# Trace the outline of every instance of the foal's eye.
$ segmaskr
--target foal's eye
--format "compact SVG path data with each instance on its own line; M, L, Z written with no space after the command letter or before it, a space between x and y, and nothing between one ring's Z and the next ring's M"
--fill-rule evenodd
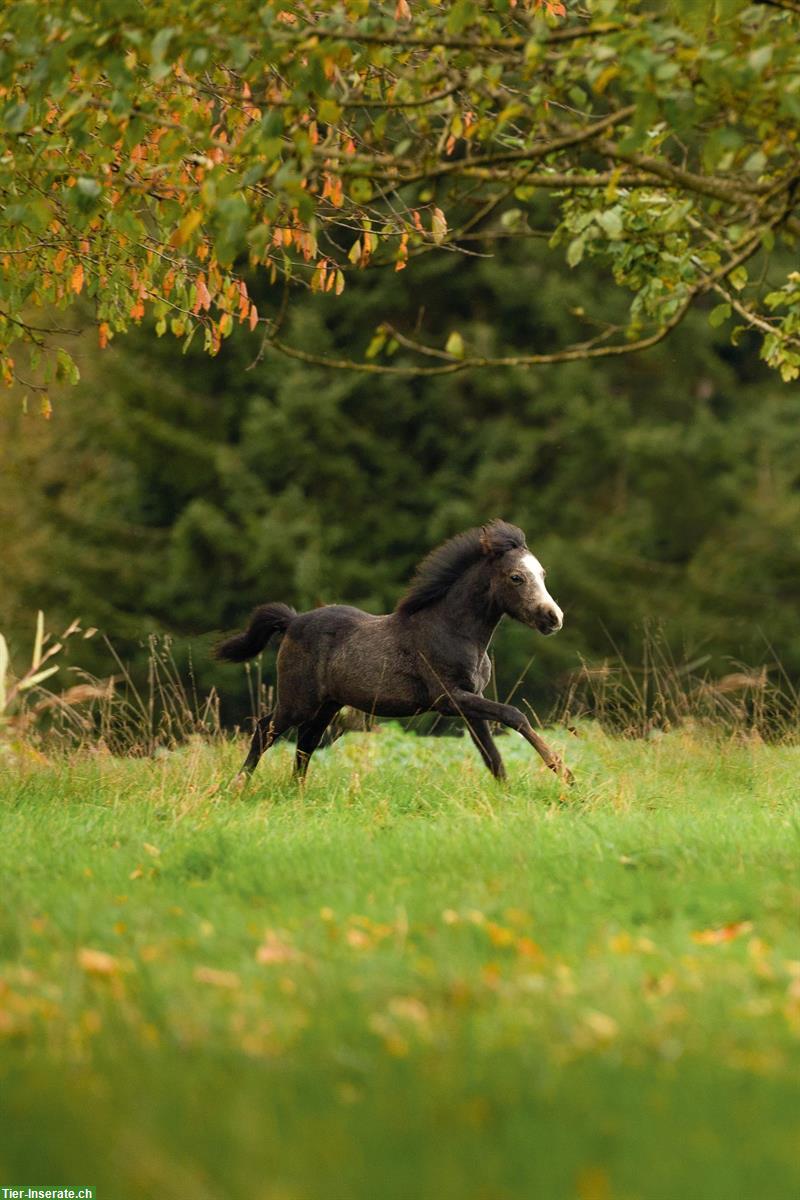
M517 573L513 573L515 574L511 574L510 579L514 584L521 584L523 581L523 576Z

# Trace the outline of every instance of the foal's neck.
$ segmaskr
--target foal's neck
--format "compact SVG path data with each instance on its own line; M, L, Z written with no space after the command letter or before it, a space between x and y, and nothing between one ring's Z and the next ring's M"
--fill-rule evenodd
M448 623L463 637L468 637L485 650L503 613L491 598L491 581L489 571L485 562L481 561L468 569L449 590L442 606L442 614Z

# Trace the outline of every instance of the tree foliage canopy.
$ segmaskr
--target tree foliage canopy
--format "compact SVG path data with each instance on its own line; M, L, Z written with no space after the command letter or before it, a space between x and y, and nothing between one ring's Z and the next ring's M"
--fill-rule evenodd
M789 1L650 4L619 0L453 0L341 0L323 5L289 0L152 0L7 0L0 14L0 113L5 136L0 163L0 253L4 283L0 319L3 374L14 380L13 341L26 340L34 355L32 385L42 386L36 360L49 335L33 310L65 307L79 295L92 299L101 346L151 311L158 330L190 341L199 331L213 354L238 321L260 329L266 347L378 373L449 373L480 365L531 365L628 353L667 336L699 297L712 298L711 322L759 331L762 356L789 381L800 373L800 272L776 269L770 257L777 238L793 244L800 233L798 127L800 116L800 4ZM423 321L402 330L376 313L360 354L349 348L318 355L286 341L284 313L294 286L341 293L355 271L403 269L428 252L482 252L499 238L544 236L570 266L593 259L632 297L622 323L587 315L586 337L571 345L510 345L492 358L454 329L442 345L430 340ZM257 266L287 284L284 297L260 310L249 295L245 274ZM63 375L75 369L62 347L54 361ZM391 356L400 344L416 353L398 365ZM544 211L546 229L531 226Z

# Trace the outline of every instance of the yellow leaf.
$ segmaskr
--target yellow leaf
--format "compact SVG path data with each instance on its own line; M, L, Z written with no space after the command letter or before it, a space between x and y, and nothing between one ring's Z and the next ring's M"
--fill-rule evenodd
M448 338L445 347L447 353L456 358L463 358L465 349L463 339L461 335L458 331L452 331Z
M514 943L516 937L511 930L496 923L491 921L486 923L486 928L490 939L493 945L498 946L508 946Z
M611 1184L606 1170L600 1166L589 1166L581 1169L576 1180L576 1187L579 1200L611 1200Z
M597 94L602 94L608 85L614 78L620 74L620 69L619 65L615 63L608 66L602 70L594 82L593 89Z
M170 239L170 244L174 246L180 246L185 244L190 238L202 221L203 215L202 210L194 210L185 215L172 235Z
M585 1019L585 1023L594 1035L599 1039L603 1041L611 1041L616 1037L619 1027L615 1019L604 1013L594 1010L587 1012Z
M82 970L89 974L104 976L109 976L117 974L121 971L122 967L118 959L112 955L102 951L87 947L83 947L78 952L78 963Z

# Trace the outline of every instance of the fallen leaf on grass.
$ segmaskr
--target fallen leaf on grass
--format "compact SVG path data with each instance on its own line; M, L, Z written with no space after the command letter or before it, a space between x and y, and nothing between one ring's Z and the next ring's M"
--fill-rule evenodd
M220 988L230 990L238 989L241 985L240 977L234 972L202 966L196 966L192 975L196 981Z
M281 938L275 930L268 930L265 935L265 940L256 950L256 960L260 963L268 965L281 964L298 960L302 957L296 948Z
M422 1026L427 1025L429 1021L429 1013L427 1008L418 998L411 996L396 996L389 1003L389 1011L395 1017Z
M579 1171L576 1182L576 1190L580 1200L610 1200L612 1194L610 1180L607 1172L602 1166L586 1166Z
M608 944L609 948L613 953L624 955L640 952L645 953L655 953L656 947L650 938L640 936L634 938L628 931L622 931L609 938Z
M714 945L734 940L736 938L752 931L754 924L750 921L742 921L729 924L720 928L692 932L691 937L695 943L705 945Z
M490 940L494 946L503 947L512 945L515 940L515 935L511 930L495 922L489 921L485 926Z
M517 939L517 950L520 956L532 959L544 959L544 954L540 946L531 938L524 936Z
M584 1017L585 1025L600 1041L611 1041L618 1035L619 1027L615 1019L609 1015L596 1010L590 1010Z
M78 952L78 964L85 973L100 976L109 976L116 975L126 968L118 958L106 952L83 946Z

